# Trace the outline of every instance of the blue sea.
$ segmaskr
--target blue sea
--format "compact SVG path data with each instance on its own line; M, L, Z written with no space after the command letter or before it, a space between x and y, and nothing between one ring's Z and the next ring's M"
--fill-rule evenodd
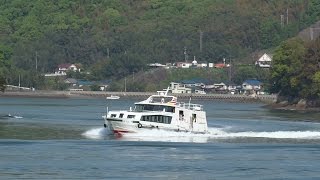
M260 179L282 179L320 179L320 113L272 110L264 108L264 104L254 103L234 103L210 101L192 101L204 105L207 115L209 130L209 134L195 134L163 131L159 130L146 130L136 134L129 134L121 137L113 135L102 127L104 123L101 116L105 114L106 110L129 109L137 100L122 98L118 100L107 100L103 98L70 98L66 99L44 98L24 98L0 97L0 179L233 179L237 180ZM13 117L4 117L9 114Z

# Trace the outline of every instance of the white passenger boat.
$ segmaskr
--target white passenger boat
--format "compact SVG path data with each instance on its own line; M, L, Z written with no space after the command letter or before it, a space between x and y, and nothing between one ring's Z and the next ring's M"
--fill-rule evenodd
M135 107L128 110L124 110L110 111L103 117L105 122L104 127L109 129L115 133L132 133L140 131L142 129L156 129L178 131L197 133L207 133L208 130L206 117L206 113L203 109L203 106L199 104L193 104L189 103L177 102L177 97L169 95L167 95L168 91L158 91L158 95L152 95L147 99L143 101L135 103Z
M106 97L106 99L120 99L120 97L115 95L111 95L111 96Z

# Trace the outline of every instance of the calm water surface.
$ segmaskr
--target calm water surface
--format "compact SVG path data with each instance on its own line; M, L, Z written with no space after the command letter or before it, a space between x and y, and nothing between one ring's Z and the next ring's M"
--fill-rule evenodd
M193 135L189 133L180 133L155 130L146 130L140 133L128 135L119 138L112 135L103 128L103 121L101 117L106 110L107 105L111 110L122 109L128 109L137 100L73 99L17 98L0 97L0 179L238 179L320 179L320 114L288 111L277 111L264 109L262 104L249 104L214 102L212 101L194 102L203 104L206 111L210 133L205 135ZM10 113L15 118L7 118L2 116Z

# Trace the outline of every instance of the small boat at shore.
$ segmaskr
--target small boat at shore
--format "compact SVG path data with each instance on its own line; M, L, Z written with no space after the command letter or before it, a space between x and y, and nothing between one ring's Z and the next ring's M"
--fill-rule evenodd
M173 131L178 131L196 133L207 133L208 131L206 113L203 109L203 106L199 104L195 104L179 102L177 101L177 97L168 95L167 96L168 90L166 91L158 91L158 95L152 95L147 99L143 101L135 103L135 107L128 110L124 110L108 111L106 115L103 116L104 122L104 127L109 128L112 132L117 134L130 133L138 132L143 129L157 129Z
M13 118L13 117L10 113L8 114L0 114L0 119L2 119Z
M106 99L111 99L115 100L116 99L120 99L120 97L115 95L111 95L111 96L106 97Z
M13 115L12 116L9 112L9 114L0 114L0 119L9 119L13 118L16 119L20 119L24 117Z

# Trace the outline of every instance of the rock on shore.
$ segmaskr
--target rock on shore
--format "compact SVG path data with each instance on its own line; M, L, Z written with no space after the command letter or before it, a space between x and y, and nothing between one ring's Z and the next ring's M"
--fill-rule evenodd
M320 101L319 99L315 100L297 99L299 98L292 99L283 97L278 97L277 101L269 105L267 105L268 108L275 109L289 110L308 111L320 111Z

